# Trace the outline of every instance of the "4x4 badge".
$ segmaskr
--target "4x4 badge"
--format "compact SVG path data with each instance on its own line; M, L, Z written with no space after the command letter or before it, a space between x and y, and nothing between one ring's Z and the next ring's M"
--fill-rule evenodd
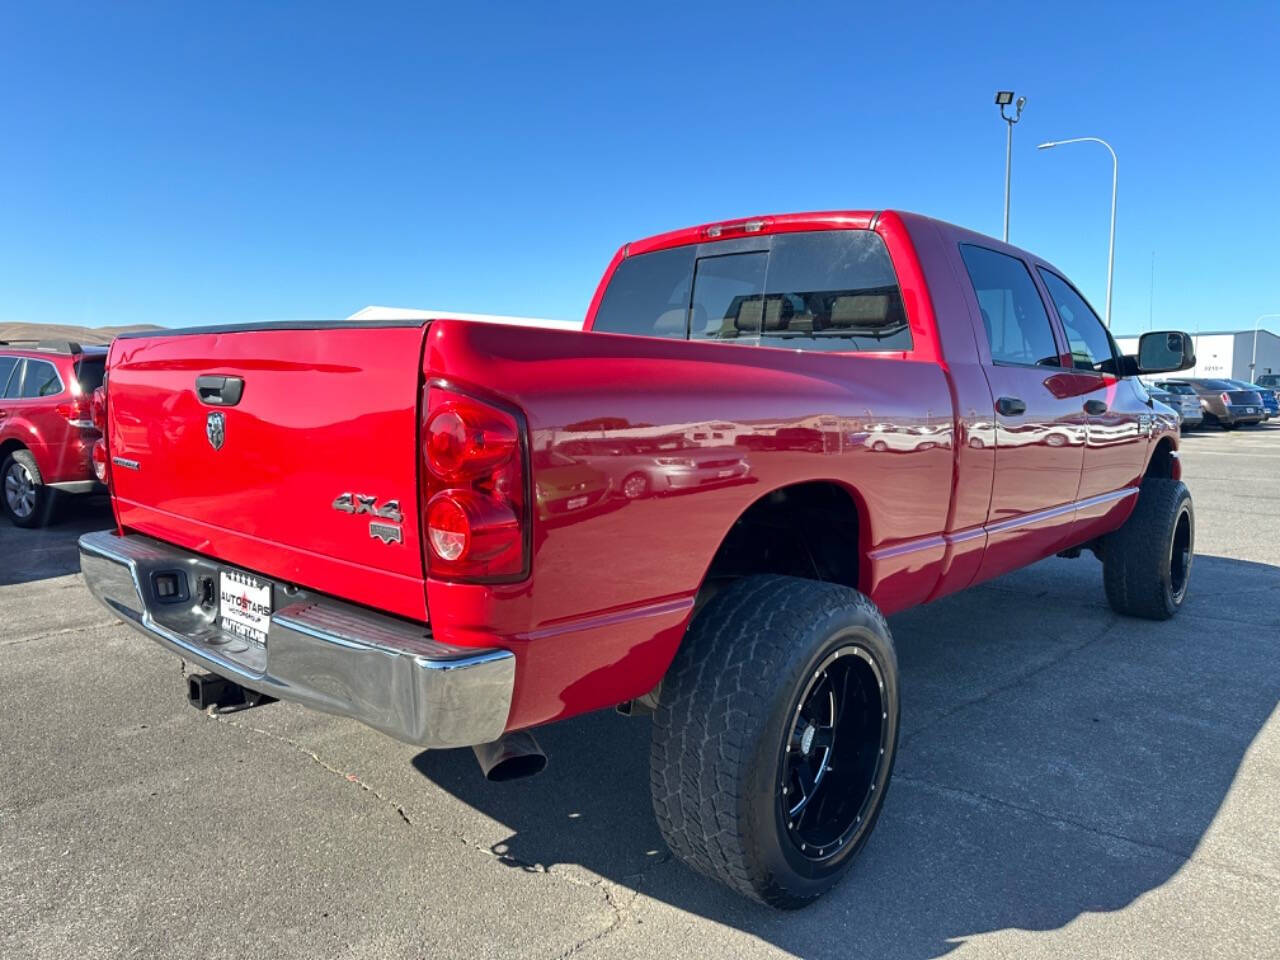
M374 518L369 523L369 536L386 544L403 542L402 528L398 525L404 520L398 499L390 499L379 506L376 496L356 493L344 492L334 499L331 505L334 510L354 515L364 514Z
M342 493L332 503L333 509L350 514L367 514L371 516L399 522L403 519L398 499L390 499L379 507L376 496L360 494Z
M210 444L215 451L220 450L225 441L225 418L222 412L211 412L207 415L206 424L206 435Z

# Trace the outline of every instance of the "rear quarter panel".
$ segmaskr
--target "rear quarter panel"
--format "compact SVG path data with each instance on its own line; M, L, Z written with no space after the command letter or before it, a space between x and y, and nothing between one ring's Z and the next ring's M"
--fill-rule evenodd
M730 447L749 467L721 481L628 501L615 490L596 507L549 520L535 517L533 575L524 583L496 586L452 584L428 577L428 602L435 635L452 642L482 644L496 640L516 652L520 665L510 727L523 727L642 695L658 682L675 652L706 569L730 527L751 503L782 486L812 480L834 481L848 490L860 510L860 543L848 545L865 557L860 586L888 611L927 600L937 585L951 500L954 420L947 377L937 363L591 333L505 328L438 320L428 329L425 369L459 386L499 393L526 412L534 451L568 448L616 484L633 465L636 438L721 451ZM875 452L863 442L870 424L883 424L921 441L913 447ZM607 444L583 445L585 439L616 441L623 463L612 464Z

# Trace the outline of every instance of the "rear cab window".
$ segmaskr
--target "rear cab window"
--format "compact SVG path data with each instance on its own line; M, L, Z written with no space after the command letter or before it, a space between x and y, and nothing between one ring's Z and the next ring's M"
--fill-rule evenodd
M688 338L688 321L696 246L686 246L625 258L616 267L598 309L593 329L605 332L682 339Z
M593 322L594 331L818 350L863 351L911 351L913 342L897 278L884 240L873 231L848 229L778 234L768 238L765 249L720 254L715 243L682 247L625 258L614 271Z
M761 338L772 345L806 349L877 351L910 351L914 346L897 278L883 239L870 230L840 230L777 235L773 241L764 293Z

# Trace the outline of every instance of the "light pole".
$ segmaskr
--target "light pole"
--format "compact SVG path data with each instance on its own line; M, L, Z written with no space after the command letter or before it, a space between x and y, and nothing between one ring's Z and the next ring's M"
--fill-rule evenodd
M1003 240L1007 243L1009 239L1009 230L1012 130L1014 125L1020 120L1020 116L1026 102L1026 96L1018 97L1015 106L1015 115L1011 117L1006 114L1005 108L1014 102L1014 91L998 91L995 96L995 102L1000 108L1000 114L1007 124L1006 170L1005 179Z
M1258 333L1260 324L1262 320L1267 319L1280 318L1280 314L1274 313L1269 314L1261 314L1255 321L1252 357L1250 365L1250 382L1256 382L1256 362Z
M1080 137L1056 141L1050 141L1037 146L1042 150L1068 144L1084 142L1094 142L1103 145L1111 154L1113 161L1113 173L1108 264L1105 316L1105 325L1110 328L1113 279L1117 176L1118 172L1118 163L1115 151L1107 141L1096 137Z

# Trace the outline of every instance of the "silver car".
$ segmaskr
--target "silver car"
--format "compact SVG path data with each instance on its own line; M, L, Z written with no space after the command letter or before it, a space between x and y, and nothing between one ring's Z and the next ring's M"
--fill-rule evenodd
M1183 429L1202 425L1204 418L1203 406L1198 394L1190 384L1182 381L1163 380L1152 383L1148 388L1152 396L1174 409L1180 416Z

